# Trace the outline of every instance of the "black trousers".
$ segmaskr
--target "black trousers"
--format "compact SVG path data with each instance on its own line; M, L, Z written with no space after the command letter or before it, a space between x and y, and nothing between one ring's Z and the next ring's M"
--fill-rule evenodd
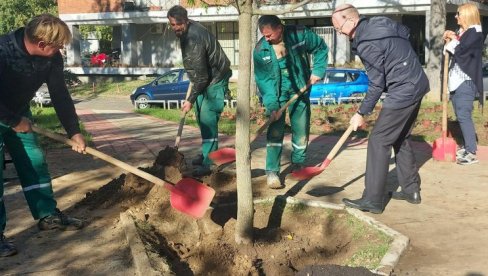
M418 114L421 102L421 101L402 109L393 109L383 108L380 113L371 134L368 139L366 173L365 174L365 189L363 193L363 198L371 201L380 203L384 202L384 196L386 193L386 184L392 147L395 154L395 161L398 179L398 183L404 192L411 193L420 191L420 177L418 173L418 168L410 142L410 137L413 126Z

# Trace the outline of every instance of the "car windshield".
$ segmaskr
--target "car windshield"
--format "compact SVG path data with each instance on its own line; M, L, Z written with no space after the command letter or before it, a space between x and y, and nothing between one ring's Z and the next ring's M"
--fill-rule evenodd
M324 81L324 83L335 83L346 82L347 78L347 76L345 72L328 72Z
M162 76L158 79L157 78L156 84L158 85L172 83L176 83L178 80L179 72L175 71L176 72L171 72L166 74Z

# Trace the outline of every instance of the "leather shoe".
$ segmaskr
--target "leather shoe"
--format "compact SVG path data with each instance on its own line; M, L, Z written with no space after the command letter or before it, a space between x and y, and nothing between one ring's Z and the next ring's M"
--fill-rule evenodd
M348 207L358 209L362 211L365 211L370 212L376 214L380 214L382 213L384 208L382 203L377 203L372 201L366 200L362 198L354 200L353 200L345 198L341 201Z
M421 199L420 192L408 193L407 193L402 190L403 191L394 191L391 198L394 199L401 200L405 200L410 203L413 204L419 204L421 203Z

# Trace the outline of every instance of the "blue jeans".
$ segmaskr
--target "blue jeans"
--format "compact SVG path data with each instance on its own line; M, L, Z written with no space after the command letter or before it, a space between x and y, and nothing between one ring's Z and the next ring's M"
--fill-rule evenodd
M465 81L457 88L453 94L451 94L451 98L455 114L458 121L459 122L463 137L465 150L472 153L476 153L477 149L476 133L472 117L473 107L473 102L475 99L476 91L476 87L472 81Z

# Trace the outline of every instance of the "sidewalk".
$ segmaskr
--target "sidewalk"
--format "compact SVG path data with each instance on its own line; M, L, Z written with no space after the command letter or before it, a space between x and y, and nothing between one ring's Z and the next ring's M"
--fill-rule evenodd
M415 151L419 163L422 180L422 205L414 205L399 201L390 201L382 215L367 214L410 237L411 241L409 248L400 260L395 271L395 275L488 275L488 241L486 237L488 226L488 200L488 190L485 186L488 181L488 147L480 147L478 154L481 163L469 166L462 166L451 163L436 162L431 159L431 146L424 143L415 143ZM152 161L159 150L166 145L173 146L177 125L149 117L121 111L113 112L86 110L79 110L80 117L84 122L88 131L92 133L96 147L109 153L124 157L132 162ZM342 197L359 198L363 190L366 153L366 141L358 140L350 143L322 174L310 180L297 183L287 177L285 190L269 190L269 195L285 194L299 198L312 199L341 204ZM322 161L335 143L337 137L312 136L309 150L308 163L314 164ZM180 150L188 161L199 152L200 142L198 129L185 125ZM253 152L252 170L263 169L265 150L262 146ZM223 137L220 147L233 145L233 138ZM389 183L396 183L394 170L389 173ZM289 136L283 155L285 159L289 154ZM253 186L255 181L263 181L264 175L253 179ZM285 170L288 162L284 159L282 165Z

